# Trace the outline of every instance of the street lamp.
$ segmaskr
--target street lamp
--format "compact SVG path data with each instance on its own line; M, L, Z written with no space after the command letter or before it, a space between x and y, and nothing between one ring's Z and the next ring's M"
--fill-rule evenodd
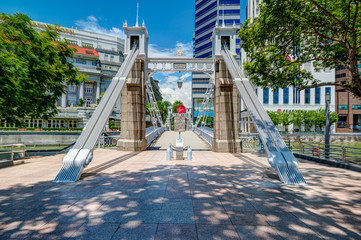
M329 115L329 110L330 96L330 92L327 92L326 95L326 118L325 135L325 158L328 159L329 159L329 155L330 139L330 132Z
M180 89L182 88L183 82L181 78L181 74L179 77L179 80L177 82L179 90ZM179 73L180 73L180 72L179 71Z

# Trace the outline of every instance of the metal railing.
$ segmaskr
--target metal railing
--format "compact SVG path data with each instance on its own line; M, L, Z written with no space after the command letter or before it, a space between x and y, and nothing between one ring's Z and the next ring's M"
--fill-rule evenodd
M248 134L240 134L241 146L242 152L244 148L245 149L248 149L260 151L265 151L263 144L259 136L259 134L255 133L254 134L250 133Z
M326 147L324 143L316 142L311 142L293 141L287 140L289 141L285 141L288 146L294 153L298 153L304 155L318 158L323 159L335 160L350 163L357 164L361 164L361 148L340 146L342 145L329 144L329 148L328 155L327 154Z
M147 146L148 146L161 134L166 131L166 128L164 127L148 127L150 128L146 128L146 136Z
M119 140L119 136L108 136L104 135L100 137L98 143L98 148L104 148L113 147L117 145L117 141Z
M7 145L0 145L0 159L3 160L10 160L12 161L25 157L26 147L26 145L24 144L11 144Z
M213 135L214 137L213 129L206 127L195 127L197 128L192 128L191 130L201 137L204 140L210 145L212 146L213 142Z

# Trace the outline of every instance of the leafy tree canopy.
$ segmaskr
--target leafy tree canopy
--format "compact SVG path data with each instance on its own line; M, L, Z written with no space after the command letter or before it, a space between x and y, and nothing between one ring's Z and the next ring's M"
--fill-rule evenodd
M178 100L177 100L173 103L172 108L173 113L177 113L177 111L176 110L179 105L184 105L182 101Z
M21 126L25 117L46 119L57 112L56 102L66 90L65 88L66 84L78 84L86 79L85 75L78 74L77 70L67 59L73 57L73 49L68 47L66 42L59 40L59 27L55 26L47 25L45 30L41 31L37 31L32 27L30 18L24 14L16 13L13 15L2 13L0 15L0 114L0 118L16 125Z
M361 97L361 77L357 65L361 57L361 25L360 0L265 0L260 5L261 12L259 17L252 20L248 19L238 34L243 42L243 47L249 58L249 62L245 63L244 68L256 85L263 87L273 87L282 88L290 86L294 86L300 89L328 85L341 86L350 91L356 96ZM334 82L322 83L308 71L300 67L303 63L312 62L316 70L341 67L350 71L350 78L345 82Z

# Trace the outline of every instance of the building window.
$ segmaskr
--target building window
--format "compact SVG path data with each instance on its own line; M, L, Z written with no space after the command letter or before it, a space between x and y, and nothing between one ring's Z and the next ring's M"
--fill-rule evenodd
M108 56L109 57L106 53L104 56L105 60L108 60Z
M337 124L337 128L347 128L347 123L346 125L347 120L347 116L343 115L339 115L339 118Z
M310 104L310 95L311 89L307 88L309 89L305 89L305 104Z
M76 128L77 126L77 121L73 120L69 120L68 125L68 127L72 128Z
M352 105L352 109L354 110L358 110L361 109L361 105Z
M347 110L348 109L348 105L338 105L338 109L341 110Z
M85 84L85 92L88 93L93 93L93 85L89 84Z
M284 88L283 91L283 104L289 104L289 88Z
M73 86L68 86L68 91L71 92L76 92L76 86L72 85Z
M84 42L82 44L83 47L93 48L93 44Z
M321 88L320 87L316 87L315 90L315 104L320 104L321 98Z
M341 73L343 74L336 74L336 79L341 78L342 78L346 77L346 73Z
M69 43L71 45L76 45L77 47L78 43L76 40L74 40L66 39Z
M279 90L276 88L274 88L273 91L273 104L279 104Z
M264 88L263 93L263 104L269 104L269 88Z
M77 58L75 58L75 63L80 64L86 64L86 60Z
M110 58L111 61L114 61L114 56L111 55Z
M87 97L85 101L86 101L86 106L89 107L90 107L90 106L93 102L93 98L91 97Z
M293 104L299 104L300 102L300 93L297 88L293 87Z

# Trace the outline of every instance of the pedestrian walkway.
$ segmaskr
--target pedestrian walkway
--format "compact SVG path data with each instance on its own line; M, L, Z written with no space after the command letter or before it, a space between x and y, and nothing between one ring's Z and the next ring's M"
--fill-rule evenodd
M195 133L191 131L187 131L185 132L181 132L181 137L184 141L184 147L189 146L194 150L211 150L211 147ZM179 137L179 132L171 131L166 131L151 145L149 149L154 150L165 150L171 145L175 146L176 145L176 141Z
M308 239L361 239L361 173L320 165L305 161L300 163L300 167L309 185L305 186L286 186L277 181L277 174L270 170L265 156L253 153L237 154L194 151L193 161L166 161L165 151L123 152L112 150L97 149L94 153L94 160L84 172L80 181L73 183L54 184L52 181L61 166L63 155L30 159L24 164L18 166L0 169L0 239L167 239Z

